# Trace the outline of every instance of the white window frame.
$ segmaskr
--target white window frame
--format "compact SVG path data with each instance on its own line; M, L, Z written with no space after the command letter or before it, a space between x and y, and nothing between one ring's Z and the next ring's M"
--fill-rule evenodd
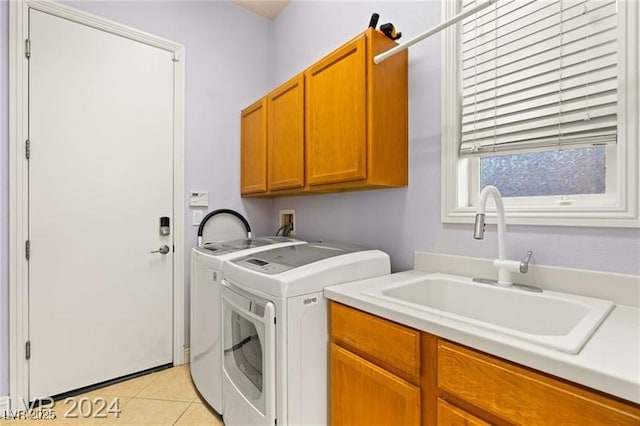
M615 152L615 156L607 155L607 189L614 188L615 192L602 195L586 195L504 198L507 223L535 225L608 227L640 227L640 138L639 65L639 6L636 1L618 0L619 26L622 35L619 41L618 82L618 143L607 148L608 154ZM461 112L460 25L454 25L445 30L442 35L441 162L442 175L441 216L443 223L474 223L478 188L478 160L473 158L460 159L458 154L461 130L460 118ZM446 21L460 12L460 0L442 2L442 19Z

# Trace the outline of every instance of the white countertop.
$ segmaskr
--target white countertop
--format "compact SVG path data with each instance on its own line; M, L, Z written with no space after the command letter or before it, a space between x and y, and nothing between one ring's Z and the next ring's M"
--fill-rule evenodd
M407 279L428 275L428 272L406 271L385 276L325 288L324 293L327 298L364 311L438 336L517 363L633 402L640 403L640 311L639 307L617 304L578 354L573 355L546 348L511 337L443 317L362 294L363 290L379 288Z

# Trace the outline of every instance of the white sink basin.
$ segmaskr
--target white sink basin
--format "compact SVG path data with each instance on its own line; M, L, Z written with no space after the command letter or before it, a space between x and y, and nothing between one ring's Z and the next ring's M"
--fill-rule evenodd
M426 276L410 279L377 289L365 290L362 294L431 314L503 334L571 354L577 354L583 346L614 306L613 302L604 300L548 291L537 293L516 289L476 283L469 278L443 274L431 274Z

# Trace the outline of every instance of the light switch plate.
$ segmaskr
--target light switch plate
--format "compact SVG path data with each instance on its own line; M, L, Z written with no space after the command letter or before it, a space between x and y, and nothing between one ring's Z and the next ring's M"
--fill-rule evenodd
M203 210L197 209L199 210L195 210L192 212L192 216L193 226L199 226L202 221L203 217Z

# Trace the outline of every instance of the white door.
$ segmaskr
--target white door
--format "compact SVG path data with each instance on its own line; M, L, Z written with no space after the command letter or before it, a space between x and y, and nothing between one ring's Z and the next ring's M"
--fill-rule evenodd
M173 65L171 52L31 9L30 14L31 56L29 62L29 137L31 145L29 165L29 336L31 348L29 398L53 395L172 362L172 293L173 235L164 236L159 233L160 216L173 219ZM162 245L172 249L168 254L150 253Z

